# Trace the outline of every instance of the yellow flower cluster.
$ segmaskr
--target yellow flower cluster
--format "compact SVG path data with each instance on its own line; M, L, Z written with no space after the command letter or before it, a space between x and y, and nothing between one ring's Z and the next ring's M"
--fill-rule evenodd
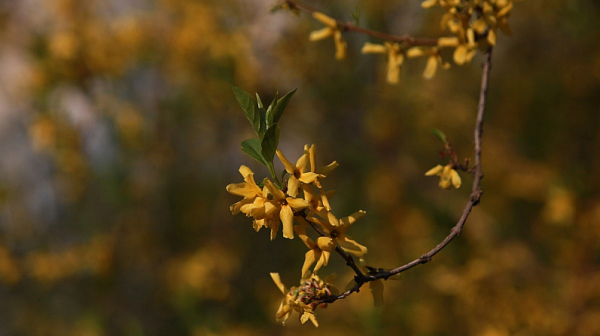
M302 324L309 320L313 323L315 327L318 327L315 311L316 307L327 308L327 303L320 303L321 300L331 295L336 295L338 291L333 285L329 283L331 279L321 280L317 275L313 275L308 279L303 279L298 287L294 286L288 289L283 284L278 273L270 273L271 277L277 286L284 295L276 314L276 319L284 324L294 312L298 312L300 320Z
M316 319L309 301L323 295L323 291L329 292L329 287L323 284L316 275L317 270L328 264L331 253L338 247L347 253L362 259L367 254L367 248L351 238L347 233L351 225L367 213L361 210L347 217L339 218L332 213L329 200L336 191L325 191L320 181L339 165L335 161L326 166L316 169L316 147L305 145L303 154L294 164L288 160L280 150L275 151L287 173L287 179L280 189L268 178L263 179L261 188L254 180L254 174L247 166L241 166L240 172L244 179L242 183L231 184L226 187L228 192L244 198L229 207L233 214L241 212L254 219L254 228L257 232L264 227L271 229L271 240L276 237L279 226L283 224L283 237L292 239L296 233L309 250L305 255L305 261L302 268L301 277L310 288L294 287L288 292L281 283L278 276L271 275L286 296L277 314L277 319L285 321L294 310L301 312L301 319L303 323L310 319L317 326ZM313 227L320 236L315 240L306 233L309 226ZM294 218L298 225L294 226Z
M476 52L477 48L483 49L496 44L497 34L498 28L507 34L511 33L510 28L507 23L507 19L513 6L513 0L474 0L470 1L450 0L427 0L421 3L423 8L430 8L439 5L446 11L441 20L442 29L445 29L455 36L439 38L438 43L438 47L450 47L455 48L453 57L455 64L462 65L470 62Z

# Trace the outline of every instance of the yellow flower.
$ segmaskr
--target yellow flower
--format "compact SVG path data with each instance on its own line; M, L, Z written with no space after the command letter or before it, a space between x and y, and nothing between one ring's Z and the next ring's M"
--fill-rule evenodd
M318 12L314 12L313 17L321 22L327 26L317 31L310 32L312 33L308 36L310 41L316 41L324 39L333 35L335 44L336 51L335 58L338 59L345 59L346 53L347 45L342 36L342 32L338 25L336 20L322 13Z
M280 290L284 295L276 314L276 320L281 321L284 325L294 311L299 313L300 322L303 324L309 320L312 322L315 327L318 327L315 310L317 307L326 308L327 304L323 303L319 304L318 301L323 299L331 295L336 295L338 291L329 281L329 277L324 281L320 279L316 274L307 279L303 279L298 287L294 286L288 289L282 282L278 273L269 273L272 279Z
M434 77L438 67L441 65L444 69L448 69L450 66L447 62L443 62L439 52L438 48L434 47L430 48L418 47L414 47L406 51L408 52L405 54L410 58L428 56L427 64L423 73L423 78L430 79Z
M262 191L255 182L253 177L254 173L246 165L242 165L239 170L240 174L244 177L245 182L232 184L229 184L226 188L227 191L232 194L244 197L242 200L230 206L230 209L234 215L240 212L241 209L244 205L251 204L255 201L256 198L262 196Z
M314 144L310 146L310 149L306 144L304 148L306 154L307 151L309 155L310 171L318 174L318 176L313 182L313 184L320 188L322 187L320 183L319 179L326 176L339 166L339 165L335 160L326 166L316 169L316 145Z
M282 150L277 149L276 153L280 160L283 164L286 170L290 175L287 186L288 188L287 193L289 196L296 197L298 194L298 190L300 186L300 182L305 183L313 183L319 176L319 174L312 172L307 171L308 167L309 159L309 153L305 151L305 153L300 157L295 165L288 161L281 151Z
M365 215L365 211L360 210L349 216L338 220L330 211L327 215L327 221L325 221L315 217L308 218L315 223L320 225L327 236L320 237L317 241L319 248L324 251L327 250L331 251L335 248L335 244L339 245L344 251L360 258L367 254L367 248L354 240L346 234L346 232L352 224Z
M452 164L449 164L445 166L438 165L425 173L426 176L433 176L435 175L440 176L439 186L444 189L449 189L453 186L458 189L461 185L461 179L457 171L453 168Z
M301 275L303 279L308 278L310 274L308 271L311 266L316 263L312 273L315 274L323 266L327 266L331 253L335 248L334 242L329 242L325 249L321 249L317 243L307 236L306 229L309 224L304 218L298 218L299 225L294 228L295 232L309 249L309 250L305 255L305 261L303 265ZM318 239L325 238L326 237L321 237Z
M293 228L294 211L300 211L311 206L306 200L292 197L287 197L281 190L274 186L270 180L265 179L265 187L268 188L269 194L273 196L273 200L265 203L265 216L279 216L279 218L283 224L283 236L290 239L294 239ZM273 240L277 231L279 222L271 223L271 238Z
M302 187L304 194L304 199L311 205L310 209L311 213L309 215L316 213L321 217L326 218L328 211L331 211L331 207L329 203L329 199L335 194L335 190L324 192L321 188L318 195L311 189L310 185L304 184L300 187Z
M398 43L385 42L384 45L380 45L366 42L361 51L363 54L372 53L383 53L387 54L387 75L386 79L389 84L397 84L399 78L400 68L404 60L404 56L402 52Z

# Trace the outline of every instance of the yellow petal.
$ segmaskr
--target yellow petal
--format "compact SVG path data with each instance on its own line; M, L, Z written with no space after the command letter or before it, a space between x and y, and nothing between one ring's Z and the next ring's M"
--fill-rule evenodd
M330 252L334 250L335 248L335 244L332 238L323 236L318 238L317 239L317 244L319 248L323 251L327 251Z
M257 196L257 190L261 190L255 185L252 185L248 183L244 182L240 183L236 183L227 185L226 190L230 193L238 196L242 196L246 198L252 198Z
M324 27L324 28L314 31L311 32L309 36L309 40L312 41L316 41L324 39L334 35L335 30L329 27Z
M408 49L406 53L406 56L410 58L420 57L429 54L427 53L426 53L424 49L420 47L414 47L409 49Z
M496 41L497 37L496 30L494 29L490 29L487 36L487 40L490 45L494 46L496 45Z
M367 248L354 240L345 235L340 237L336 240L337 242L343 250L355 256L360 258L367 254Z
M312 144L308 150L311 170L309 171L313 172L316 172L316 145L314 144L313 145Z
M269 216L276 212L279 208L276 204L278 204L271 201L264 203L265 213L266 216Z
M345 41L342 36L342 34L340 30L335 30L334 37L336 53L335 54L335 58L339 60L344 59L346 56L347 43Z
M428 59L425 69L423 73L423 77L427 79L430 79L434 77L437 69L438 63L439 61L437 56L435 55L431 55Z
M426 176L440 175L443 169L443 166L439 165L436 166L425 173Z
M269 227L271 228L270 236L270 240L274 240L276 238L280 222L279 220L274 220L270 223Z
M301 277L304 279L308 277L310 277L309 268L315 263L318 258L320 258L320 251L318 250L312 250L312 249L305 253L305 260L302 269Z
M483 34L488 28L488 24L485 18L481 17L480 18L474 21L471 25L471 26L475 32L476 31L479 34Z
M286 201L290 207L294 210L299 211L307 208L311 206L310 205L306 200L298 198L293 198L290 197L286 198Z
M425 0L425 1L421 3L422 8L423 8L427 9L432 7L436 5L438 1L439 0Z
M288 188L287 193L289 196L296 197L298 194L298 189L300 186L300 181L293 175L289 177L288 184Z
M340 219L340 222L342 226L349 226L354 223L359 219L365 216L366 214L366 212L362 210L360 210L347 217Z
M287 293L287 290L285 286L282 282L278 273L270 273L270 275L272 279L276 285L284 295L285 294Z
M468 50L466 45L462 44L464 45L459 45L455 50L454 54L453 55L454 62L459 65L462 65L466 63L467 54Z
M384 288L382 280L377 280L369 282L369 287L374 299L374 304L376 307L384 305L383 304L383 290Z
M283 205L280 212L280 218L282 222L283 226L283 234L284 238L292 239L294 238L293 227L293 216L294 218L293 212L290 206L288 205Z
M383 45L366 42L360 51L364 54L373 53L385 53L387 52L387 48Z
M306 169L309 163L309 158L308 153L305 153L298 159L295 167L301 172L307 171L306 170Z
M513 6L513 4L511 1L510 3L501 9L497 12L496 17L499 18L507 16L511 10Z
M442 37L438 39L438 46L441 47L455 47L459 45L459 39L456 37Z
M327 176L330 173L336 168L340 165L335 161L333 161L333 162L326 166L319 168L317 172L319 174Z
M284 166L286 170L289 174L293 175L296 168L284 155L281 150L277 149L276 152L277 155Z
M459 188L460 187L462 182L460 177L457 171L453 169L452 168L451 175L451 180L452 184L455 188Z
M285 199L285 194L278 188L274 185L273 184L269 179L265 179L264 182L264 183L268 190L275 198L275 199L280 200Z
M324 175L322 175L315 173L310 172L306 172L301 175L299 179L301 182L309 184L313 182L319 177L324 177Z
M235 215L239 213L241 208L245 205L254 203L253 202L252 199L247 199L245 198L237 202L230 206L230 211L231 211L233 215Z
M336 226L340 225L339 220L330 212L327 213L327 218L330 225L335 226Z
M336 20L320 12L313 12L312 14L314 18L318 20L324 24L328 26L333 28L337 26L337 24Z
M387 77L386 79L389 84L397 84L399 79L400 67L402 65L404 58L403 54L399 53L392 52L388 55L387 72Z
M475 48L476 45L475 40L475 34L473 29L472 28L468 28L470 29L467 29L467 40L469 48Z

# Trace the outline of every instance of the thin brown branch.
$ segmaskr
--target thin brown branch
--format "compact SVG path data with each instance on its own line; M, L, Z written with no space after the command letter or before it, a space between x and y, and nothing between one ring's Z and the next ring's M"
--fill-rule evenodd
M336 20L337 25L345 31L350 31L359 33L385 40L404 44L407 46L437 46L439 40L430 38L417 38L406 35L392 35L360 27L350 22ZM293 0L282 0L282 4L286 4L291 8L295 8L310 13L319 12L317 9L297 1Z
M469 200L466 205L460 218L447 237L434 248L420 257L404 265L388 271L382 271L372 272L368 275L355 277L356 283L354 287L336 296L332 296L323 301L329 303L347 297L354 292L358 292L362 285L370 281L381 279L387 279L392 276L401 273L418 265L430 262L434 256L444 248L456 237L460 234L473 208L478 205L482 194L482 190L480 184L483 177L483 172L481 160L481 141L483 129L483 125L491 64L491 54L492 50L490 47L484 54L484 61L480 92L477 114L474 130L475 164L473 168L474 172L474 179Z

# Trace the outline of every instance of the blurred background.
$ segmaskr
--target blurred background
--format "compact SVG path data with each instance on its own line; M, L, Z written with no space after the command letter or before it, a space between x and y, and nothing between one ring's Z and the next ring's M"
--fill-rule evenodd
M600 335L600 5L595 0L518 1L509 20L514 36L501 35L494 53L483 150L484 195L461 235L428 264L403 273L399 280L385 282L385 306L374 309L368 289L317 312L321 326L300 325L295 316L283 328L273 318L282 296L268 275L278 271L288 286L297 285L306 249L300 240L269 239L266 230L254 233L250 218L231 215L228 206L240 199L225 192L226 184L243 181L237 170L242 163L254 169L258 180L269 172L240 151L239 143L254 134L231 93L231 83L270 101L276 92L299 88L281 121L280 149L294 162L305 144L317 143L319 166L337 160L341 166L323 181L326 188L338 190L331 206L340 218L362 208L368 215L351 228L350 235L369 247L368 262L376 267L393 268L419 257L438 243L456 222L467 200L472 179L463 174L463 189L448 191L437 188L437 179L423 176L425 171L445 161L439 158L441 143L428 131L434 127L444 130L462 157L472 157L472 133L481 73L481 55L469 65L440 71L432 81L421 78L425 59L407 60L397 87L385 84L385 56L359 54L364 41L381 42L348 32L348 60L335 61L333 41L308 42L308 33L323 26L304 13L299 18L287 12L268 14L272 0L0 0L0 335L342 335ZM324 12L347 21L359 5L362 26L391 33L438 38L441 9L421 10L419 1L352 1L306 1ZM342 288L352 276L336 255L320 275L336 272Z

